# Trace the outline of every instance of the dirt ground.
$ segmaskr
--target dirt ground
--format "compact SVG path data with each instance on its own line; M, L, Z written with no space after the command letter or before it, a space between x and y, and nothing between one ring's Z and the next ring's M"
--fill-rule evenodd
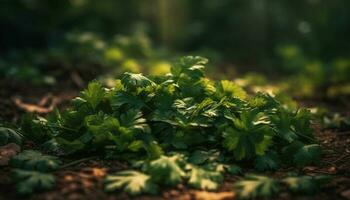
M144 196L132 197L124 193L105 193L103 189L103 178L108 173L128 168L127 164L122 162L107 160L103 160L96 157L81 160L74 165L70 165L56 172L55 175L58 177L56 186L53 190L41 193L37 193L31 196L20 196L16 194L14 186L10 180L10 169L7 167L0 168L0 200L21 199L70 200L81 199L177 199L208 199L212 200L219 199L235 199L235 194L232 189L232 184L240 177L234 176L225 176L225 182L221 187L218 192L209 192L194 190L187 187L181 184L174 188L165 188L156 196ZM315 175L331 175L332 179L321 192L314 196L296 196L286 191L282 193L274 199L301 199L299 200L317 199L321 200L350 199L350 131L322 130L317 122L314 126L315 133L323 148L323 154L320 166L314 167L306 167L302 169L304 174ZM68 101L77 95L79 90L73 83L69 82L58 83L56 87L43 87L36 86L26 87L25 84L15 84L8 81L0 81L0 119L9 122L15 123L19 121L21 114L29 110L44 114L51 111L53 107L63 108L67 105ZM340 111L348 114L350 108L341 104L337 105L332 104L330 109ZM319 100L302 101L301 104L309 106L326 105L328 104ZM279 177L284 176L287 172L296 169L291 168L279 170L268 175ZM33 144L28 143L24 145L24 149L29 149L33 147ZM66 158L62 160L66 163L70 162L75 158ZM244 171L249 171L249 169L244 169Z

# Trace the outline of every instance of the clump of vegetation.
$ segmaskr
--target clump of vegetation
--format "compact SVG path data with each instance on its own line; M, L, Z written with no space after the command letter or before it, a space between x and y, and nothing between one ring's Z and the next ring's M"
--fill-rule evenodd
M329 181L329 176L301 176L291 175L279 180L265 176L259 176L252 174L247 174L243 179L236 182L234 186L238 192L238 196L243 199L254 199L258 197L263 197L267 198L276 195L281 189L283 185L287 187L291 192L299 194L313 194L319 191L322 185Z
M13 157L10 164L13 169L12 174L13 179L16 185L17 193L24 194L29 194L35 191L39 191L43 190L52 189L55 184L55 176L51 172L58 169L61 162L57 157L53 156L45 155L37 151L30 150L26 150L18 155Z
M148 71L153 74L164 74L169 72L169 63L163 60L164 52L153 47L149 37L143 31L137 31L132 35L128 36L122 35L116 35L111 38L105 38L100 35L93 32L86 32L81 31L77 32L70 32L66 33L64 38L59 40L56 44L44 50L21 50L13 51L0 58L0 76L1 78L14 80L18 82L28 82L35 85L54 85L61 78L74 72L80 74L84 80L89 80L93 77L100 76L103 82L107 82L115 76L127 71L135 73L142 71Z
M213 81L205 77L204 70L208 60L201 57L186 56L178 60L171 69L171 73L164 75L148 77L133 73L125 73L120 80L116 80L114 88L106 88L96 81L91 82L88 86L77 98L73 99L70 108L62 112L56 111L46 119L25 117L21 130L27 138L43 145L47 150L68 155L82 153L94 153L116 159L129 161L134 169L116 173L106 178L106 191L122 189L131 194L156 193L160 184L170 186L185 182L191 187L213 191L219 187L225 173L237 174L242 173L241 164L253 167L258 171L275 170L287 165L299 167L318 163L321 155L321 149L314 137L310 124L311 119L310 112L305 109L292 109L281 104L273 97L267 94L259 93L252 95L247 94L240 86L229 80ZM273 193L278 189L271 188ZM243 182L240 186L245 187Z

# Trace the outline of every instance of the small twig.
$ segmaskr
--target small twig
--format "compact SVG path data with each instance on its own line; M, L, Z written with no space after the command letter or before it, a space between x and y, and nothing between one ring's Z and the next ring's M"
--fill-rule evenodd
M71 74L71 78L76 85L81 88L84 88L85 84L85 83L79 74L75 71L74 70Z
M336 132L336 135L344 136L345 135L349 135L350 133L350 131L346 131L342 132Z
M332 162L328 161L322 161L329 164L333 166L338 166Z
M45 114L51 112L58 103L59 103L57 99L53 97L52 98L51 104L47 107L43 107L39 105L25 103L18 97L13 97L12 99L16 106L19 108L28 112L35 113L40 113ZM47 103L47 100L43 99L46 100L40 103Z
M43 97L39 102L38 105L42 107L46 105L49 101L49 100L54 98L54 96L50 93L49 93Z
M350 155L347 154L345 154L341 156L336 159L337 160L331 161L334 163L338 162L338 161L342 160L346 157Z
M92 157L88 157L77 160L71 162L61 166L60 169L64 169L68 167L73 166L82 162L83 162L93 159L98 158L98 156L90 156Z
M55 128L59 128L70 131L77 132L78 132L78 130L72 129L67 127L54 125L52 124L47 124L46 126L51 128L51 127Z

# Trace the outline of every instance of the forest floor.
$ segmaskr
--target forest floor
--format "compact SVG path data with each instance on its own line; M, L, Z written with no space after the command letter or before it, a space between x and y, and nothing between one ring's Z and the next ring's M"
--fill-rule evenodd
M84 199L192 199L234 199L235 195L232 189L232 184L240 177L236 176L225 176L225 182L217 192L208 192L190 189L183 185L178 185L175 189L165 188L158 196L145 196L131 197L124 193L105 193L103 189L103 179L107 173L129 168L127 164L119 161L104 160L97 157L88 157L81 160L54 173L58 178L57 183L54 189L50 191L35 194L29 197L20 196L16 194L14 185L11 183L9 167L2 167L0 171L0 200L21 199L63 199L67 200ZM321 162L319 166L310 166L303 169L303 174L314 175L330 175L332 179L321 192L313 196L296 196L287 192L282 193L273 199L300 199L304 200L313 199L325 200L330 199L350 199L350 130L343 131L329 130L322 130L319 124L315 123L313 126L316 135L323 148L323 154ZM49 112L55 107L62 108L66 107L69 101L77 95L80 88L70 81L66 81L62 83L58 83L55 87L29 86L25 84L17 84L6 81L0 81L0 118L7 122L14 123L18 123L21 115L26 112L36 112L44 115ZM336 105L332 103L329 109L343 112L349 115L350 108L340 103ZM309 106L328 105L322 100L299 101L301 105ZM289 171L294 169L281 169L275 172L265 173L266 175L279 177L285 175ZM32 149L36 146L31 143L26 143L22 149ZM70 163L76 159L71 158L63 158L64 163ZM249 172L249 168L244 170Z

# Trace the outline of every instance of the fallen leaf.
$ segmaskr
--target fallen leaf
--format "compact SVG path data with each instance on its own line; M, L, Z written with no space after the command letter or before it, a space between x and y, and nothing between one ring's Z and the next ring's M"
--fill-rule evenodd
M350 200L350 189L343 191L341 194L343 197Z
M328 168L328 172L331 174L336 174L337 172L337 171L336 167L332 166L333 167Z
M78 87L83 88L85 87L85 83L81 77L77 72L73 71L71 74L71 77L73 81Z
M92 168L93 175L96 177L104 177L106 174L106 169L102 168Z
M212 192L202 191L198 191L194 193L194 199L199 200L231 200L235 198L235 193L231 191L223 192Z
M25 103L18 97L14 97L13 100L16 106L23 110L28 111L26 112L37 113L43 113L43 114L51 112L58 103L57 99L53 97L51 103L48 107L45 107L38 105L33 104ZM44 101L43 99L39 104L47 103L48 100L47 99L46 101L44 96Z
M17 144L13 143L10 143L6 145L0 147L0 166L4 166L8 165L9 162L11 158L12 157L16 155L20 152L21 148Z

